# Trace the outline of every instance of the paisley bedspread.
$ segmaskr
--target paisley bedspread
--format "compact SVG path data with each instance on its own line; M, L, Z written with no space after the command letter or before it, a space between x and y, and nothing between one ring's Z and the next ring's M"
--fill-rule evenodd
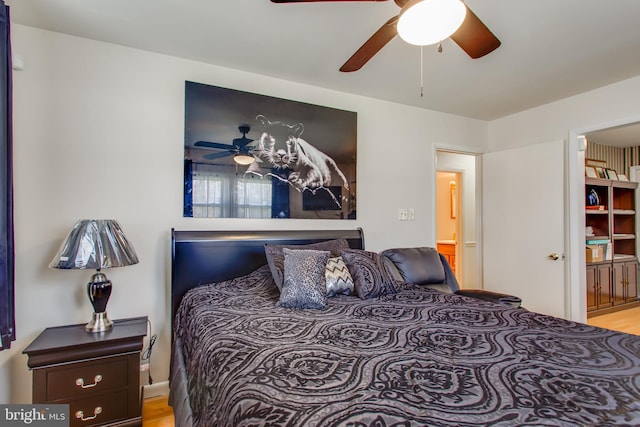
M297 310L275 307L279 295L268 269L263 267L246 277L192 289L183 300L175 320L176 336L182 347L194 424L202 427L225 426L488 426L605 426L640 425L640 336L623 334L518 309L506 307L406 284L398 293L367 301L349 295L331 298L326 310Z

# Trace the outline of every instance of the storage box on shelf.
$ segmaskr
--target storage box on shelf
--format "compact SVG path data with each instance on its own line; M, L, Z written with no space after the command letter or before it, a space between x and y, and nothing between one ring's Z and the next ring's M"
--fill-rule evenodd
M585 189L588 200L596 203L586 207L586 227L591 233L586 235L587 283L587 311L589 317L638 305L638 283L637 276L638 262L636 250L636 219L635 202L638 183L594 178L585 178Z
M586 262L591 263L600 262L604 261L605 256L604 256L606 249L606 245L596 244L590 244L587 241L586 250Z

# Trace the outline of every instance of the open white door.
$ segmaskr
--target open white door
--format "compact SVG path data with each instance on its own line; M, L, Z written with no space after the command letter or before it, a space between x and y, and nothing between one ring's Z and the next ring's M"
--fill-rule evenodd
M482 184L483 262L483 289L516 295L522 299L524 307L530 310L565 318L565 279L564 252L565 248L564 155L564 141L556 141L491 153L483 155L482 168L483 173Z

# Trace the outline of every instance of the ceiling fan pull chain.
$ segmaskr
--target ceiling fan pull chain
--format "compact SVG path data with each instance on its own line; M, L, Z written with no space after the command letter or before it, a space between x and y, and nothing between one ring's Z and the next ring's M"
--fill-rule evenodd
M421 44L420 49L420 97L423 97L423 80L424 76L423 67L423 47Z

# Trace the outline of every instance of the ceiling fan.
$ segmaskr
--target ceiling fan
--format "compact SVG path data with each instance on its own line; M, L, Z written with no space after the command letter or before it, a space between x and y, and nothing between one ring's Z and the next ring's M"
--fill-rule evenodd
M197 141L194 146L225 150L220 152L204 155L205 159L212 160L232 155L234 156L234 161L239 164L246 165L252 163L255 159L251 154L249 144L255 140L247 138L246 135L250 130L250 126L246 124L241 124L238 128L242 135L242 137L233 139L232 144L224 144L215 142L201 141Z
M461 25L449 37L472 58L476 59L486 55L499 47L501 43L496 37L474 13L460 0L455 1L460 2L466 11ZM400 13L390 19L384 24L351 56L339 70L343 72L351 72L359 70L364 65L379 51L398 34L397 26L400 19L406 12L423 2L423 0L393 0L401 9ZM270 0L274 3L290 3L359 1L387 1L385 0Z

